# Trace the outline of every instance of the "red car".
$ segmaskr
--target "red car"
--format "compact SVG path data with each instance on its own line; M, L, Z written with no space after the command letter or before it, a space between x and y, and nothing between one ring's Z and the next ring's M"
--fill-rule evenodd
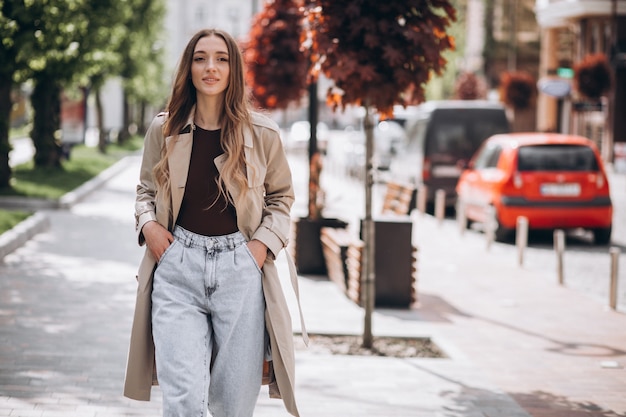
M516 227L518 217L524 216L528 219L529 229L542 229L546 230L583 228L593 231L595 243L604 245L610 242L612 226L612 206L608 181L603 164L596 146L588 139L574 135L539 133L496 134L485 141L473 157L468 168L464 170L457 185L459 203L458 208L468 221L485 223L495 214L497 240L507 240Z

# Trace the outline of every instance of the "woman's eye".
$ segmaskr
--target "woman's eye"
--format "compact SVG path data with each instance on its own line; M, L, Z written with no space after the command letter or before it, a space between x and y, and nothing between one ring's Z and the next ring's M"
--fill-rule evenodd
M203 57L196 57L192 60L195 62L201 62L205 60L205 58Z

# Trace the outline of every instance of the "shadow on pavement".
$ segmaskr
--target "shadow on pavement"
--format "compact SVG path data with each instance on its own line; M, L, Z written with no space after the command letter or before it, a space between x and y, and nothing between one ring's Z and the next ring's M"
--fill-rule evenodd
M626 355L626 350L621 349L602 344L586 343L581 343L573 341L566 341L558 340L537 332L508 324L495 320L489 318L463 312L439 296L431 295L420 293L419 298L419 307L405 310L377 309L376 312L380 314L394 317L402 320L413 321L442 322L454 322L456 317L461 317L484 322L522 334L547 341L554 345L554 346L545 350L566 355L595 357L593 356L607 356L614 357Z

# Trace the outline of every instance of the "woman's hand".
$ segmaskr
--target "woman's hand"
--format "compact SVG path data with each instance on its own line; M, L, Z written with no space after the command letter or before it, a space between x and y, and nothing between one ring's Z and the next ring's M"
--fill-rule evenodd
M248 242L247 243L248 248L256 261L259 268L262 268L266 259L267 255L267 250L268 250L267 246L258 240L255 239Z
M174 240L172 233L170 232L156 221L149 221L143 226L142 231L147 247L153 256L158 262L165 251Z

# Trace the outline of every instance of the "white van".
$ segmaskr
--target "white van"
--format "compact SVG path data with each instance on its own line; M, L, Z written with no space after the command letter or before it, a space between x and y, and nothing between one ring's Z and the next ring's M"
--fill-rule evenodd
M406 143L396 153L390 165L390 177L395 180L412 183L417 187L423 184L428 188L427 203L432 206L437 189L445 190L446 196L446 206L454 206L456 202L456 184L461 173L479 146L489 137L498 133L508 133L510 129L504 108L501 104L489 101L475 100L446 100L444 101L430 101L417 106L411 106L394 113L394 119L403 125L406 133Z

